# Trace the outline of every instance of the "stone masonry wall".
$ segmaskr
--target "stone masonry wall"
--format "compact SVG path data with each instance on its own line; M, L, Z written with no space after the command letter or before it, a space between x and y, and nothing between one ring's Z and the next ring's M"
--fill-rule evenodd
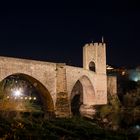
M107 87L108 95L109 93L112 97L113 96L117 94L117 80L116 76L107 76Z
M97 73L89 70L77 67L68 66L62 63L63 64L58 64L54 63L37 61L31 60L20 59L4 57L0 57L0 81L1 81L5 78L10 75L19 73L26 74L34 78L44 85L48 90L52 98L55 110L56 116L59 117L69 117L71 113L70 110L71 110L70 105L71 93L73 88L75 84L78 80L85 86L84 89L89 89L88 84L83 83L86 81L81 81L81 77L86 77L87 81L90 82L93 87L93 94L95 95L91 95L91 97L95 97L93 100L93 105L100 104L105 104L107 99L107 86L106 75L104 74ZM85 101L82 101L87 104L88 103L88 99L90 99L90 93L88 92L86 93L87 90L84 90L84 96ZM90 102L90 106L92 104L91 100Z
M0 81L7 77L7 76L18 73L26 74L30 76L31 76L36 79L44 85L48 90L51 95L51 96L53 100L55 106L56 98L56 64L54 63L44 62L31 60L21 59L12 58L4 57L0 57Z
M69 117L70 115L70 106L68 96L67 87L66 72L65 64L57 64L56 70L57 72L56 77L57 75L57 80L56 84L57 82L56 86L57 84L56 91L57 92L56 99L56 104L55 108L56 110L55 112L57 117Z
M107 102L107 78L105 74L98 74L92 71L91 71L81 68L69 66L66 66L67 83L67 88L69 99L71 98L71 93L73 88L75 84L82 76L86 76L90 81L94 89L95 95L95 101L94 99L93 104L97 105L97 104L101 105L99 104L106 104ZM89 96L88 98L90 98Z

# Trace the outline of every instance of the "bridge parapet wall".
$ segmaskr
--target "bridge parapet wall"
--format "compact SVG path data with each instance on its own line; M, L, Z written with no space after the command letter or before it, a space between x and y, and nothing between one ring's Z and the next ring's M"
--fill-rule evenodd
M48 90L50 93L55 105L56 99L56 63L43 62L39 61L30 60L22 59L13 58L5 57L0 57L0 81L7 77L8 76L17 73L21 73L29 75L41 82Z

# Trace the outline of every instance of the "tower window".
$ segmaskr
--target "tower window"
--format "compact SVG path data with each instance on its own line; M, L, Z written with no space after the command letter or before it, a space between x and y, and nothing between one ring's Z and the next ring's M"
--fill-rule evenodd
M92 60L89 64L89 70L96 72L95 71L95 64Z

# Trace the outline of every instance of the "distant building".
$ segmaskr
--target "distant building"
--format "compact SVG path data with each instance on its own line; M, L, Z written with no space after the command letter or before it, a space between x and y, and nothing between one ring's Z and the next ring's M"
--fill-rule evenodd
M126 67L121 67L117 68L107 65L107 69L106 67L107 71L107 75L121 76L123 76L127 77L128 75L128 69L124 68Z

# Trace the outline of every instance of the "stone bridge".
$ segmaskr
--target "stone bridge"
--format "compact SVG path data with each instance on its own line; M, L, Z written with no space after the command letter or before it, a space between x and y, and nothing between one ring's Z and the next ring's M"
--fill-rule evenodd
M106 63L106 43L91 43L87 44L83 47L83 68L77 67L69 66L64 63L54 63L38 61L22 59L13 58L5 57L0 57L0 81L11 75L19 74L31 80L29 81L39 90L44 100L46 107L46 112L52 112L58 117L68 117L79 114L85 116L94 115L94 106L108 103L107 102L107 86Z

